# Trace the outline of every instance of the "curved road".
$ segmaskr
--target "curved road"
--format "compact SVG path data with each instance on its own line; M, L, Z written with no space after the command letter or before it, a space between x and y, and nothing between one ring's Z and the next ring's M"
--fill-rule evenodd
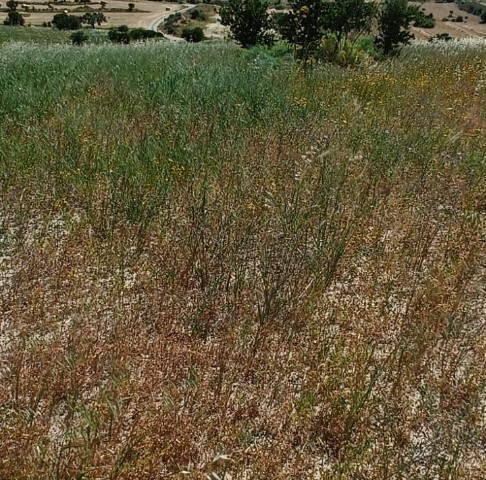
M177 11L165 12L153 20L147 28L151 30L157 31L160 24L167 18L171 15L177 13L184 13L193 9L198 5L188 5ZM171 35L164 33L164 37L172 41L184 41L182 38Z

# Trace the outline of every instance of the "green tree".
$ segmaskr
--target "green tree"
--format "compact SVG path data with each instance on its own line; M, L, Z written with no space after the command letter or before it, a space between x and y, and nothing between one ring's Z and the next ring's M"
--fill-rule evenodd
M267 45L273 43L273 36L269 33L270 25L270 20L267 11L268 4L261 0L229 0L220 9L221 23L226 26L229 26L232 38L238 42L244 48L248 48L255 45L262 44Z
M283 39L289 43L294 49L294 56L298 58L306 60L311 58L318 49L325 31L324 15L325 5L322 0L291 0L290 4L291 10L286 14L279 15L279 30Z
M11 11L16 11L18 6L18 2L14 0L8 0L6 3L6 7Z
M278 23L279 30L284 40L294 47L294 52L296 57L306 60L316 56L324 37L331 37L335 40L334 49L334 55L345 45L351 32L358 32L357 38L363 33L370 30L378 11L376 4L362 0L336 0L332 2L321 0L291 0L291 9L289 13L279 16Z
M99 27L100 26L102 22L106 22L107 20L105 16L102 12L89 12L84 14L81 18L81 22L91 26L93 28L95 28L96 23Z
M409 43L413 36L410 32L410 23L413 18L413 14L407 3L407 0L385 0L378 22L379 26L379 33L376 39L376 44L383 52L385 56L398 55L400 46Z
M52 20L52 25L61 30L77 30L81 28L81 18L77 16L73 15L69 15L65 13L55 14Z
M362 34L371 30L373 20L377 17L378 9L375 3L364 0L336 0L333 2L326 2L324 5L324 11L323 26L325 30L335 38L335 53L347 42L351 32L357 32L357 38Z
M22 26L25 24L25 20L21 14L18 11L12 10L7 13L7 17L4 21L4 25L13 26Z

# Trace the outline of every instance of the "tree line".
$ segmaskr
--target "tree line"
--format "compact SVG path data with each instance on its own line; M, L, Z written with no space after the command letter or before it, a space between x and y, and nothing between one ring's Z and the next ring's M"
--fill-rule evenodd
M364 0L290 0L288 12L269 13L267 3L263 0L230 0L220 8L221 22L229 28L233 39L246 49L256 45L272 45L278 37L291 45L295 57L304 61L336 58L342 51L353 47L355 43L362 35L374 32L374 45L386 56L397 55L402 45L409 43L413 36L410 32L410 26L419 11L416 7L409 6L407 0L384 0L381 4Z

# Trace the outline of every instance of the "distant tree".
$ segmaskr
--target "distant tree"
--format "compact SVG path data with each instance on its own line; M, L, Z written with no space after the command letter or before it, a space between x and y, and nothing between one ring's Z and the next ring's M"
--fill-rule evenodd
M6 3L6 7L11 11L16 11L18 6L18 2L14 0L8 0Z
M78 31L72 33L70 37L71 40L73 45L80 46L84 44L88 39L88 35L82 30L78 30Z
M106 8L107 2L103 0L101 0L100 5L100 7L103 11Z
M229 27L232 38L238 42L244 49L259 44L271 44L273 40L273 36L269 33L270 25L270 19L267 12L268 4L261 0L228 0L220 9L221 24Z
M12 10L7 13L7 17L4 21L4 25L11 26L22 26L25 24L25 20L21 14L18 11Z
M95 28L96 23L99 27L102 23L102 22L106 22L107 20L105 16L102 12L89 12L84 14L81 18L81 22L91 26L93 28Z
M135 4L133 3L128 3L128 10L129 12L133 12L135 8Z
M81 28L81 18L77 16L73 15L69 15L65 13L55 14L52 20L52 25L60 30L77 30Z
M440 33L438 34L437 34L428 39L428 42L433 43L444 41L450 41L454 39L447 33Z
M482 12L482 13L480 17L481 18L480 21L481 24L486 24L486 11Z
M149 39L158 38L162 38L163 36L162 32L157 32L153 30L152 30L140 28L136 29L129 30L129 34L130 40L137 41L141 41Z
M192 43L196 43L200 42L204 40L204 35L203 31L200 27L196 27L194 28L185 28L182 32L182 38L183 38L187 41Z
M383 52L387 56L398 54L401 45L410 43L413 36L410 32L410 23L413 17L412 13L407 3L407 0L385 0L378 22L379 29L379 33L376 39L376 44Z

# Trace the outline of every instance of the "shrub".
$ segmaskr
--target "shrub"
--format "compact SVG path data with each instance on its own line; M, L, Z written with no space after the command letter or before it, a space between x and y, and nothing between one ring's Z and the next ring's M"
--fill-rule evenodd
M135 8L135 4L133 3L128 3L128 10L129 12L133 12Z
M208 20L208 16L207 12L204 11L199 9L200 8L196 8L190 11L190 18L193 20L206 21Z
M70 37L71 40L73 45L80 46L84 44L88 39L89 38L87 34L82 30L78 30L78 31L73 32Z
M141 28L138 29L134 29L129 32L130 39L134 41L138 41L156 38L159 37L163 37L163 33L157 32L153 30L149 30Z
M435 20L432 14L427 15L422 11L420 11L418 7L409 7L412 13L412 19L414 27L425 28L435 28Z
M428 42L433 43L439 42L442 41L450 41L454 39L447 33L439 33L430 38L429 38Z
M486 11L484 11L481 15L480 19L480 23L482 24L486 24Z
M23 17L19 12L15 10L12 10L7 13L7 17L4 22L4 25L13 26L22 26L26 23Z
M200 42L204 40L204 34L203 30L199 27L194 27L196 28L185 28L182 33L182 38L183 38L187 41L192 43L196 43Z
M126 25L122 25L117 28L113 28L108 32L108 36L109 40L115 43L128 44L130 43L130 35L128 27Z
M52 25L60 30L79 30L81 27L81 18L77 16L73 15L69 15L65 13L55 14L52 20Z

